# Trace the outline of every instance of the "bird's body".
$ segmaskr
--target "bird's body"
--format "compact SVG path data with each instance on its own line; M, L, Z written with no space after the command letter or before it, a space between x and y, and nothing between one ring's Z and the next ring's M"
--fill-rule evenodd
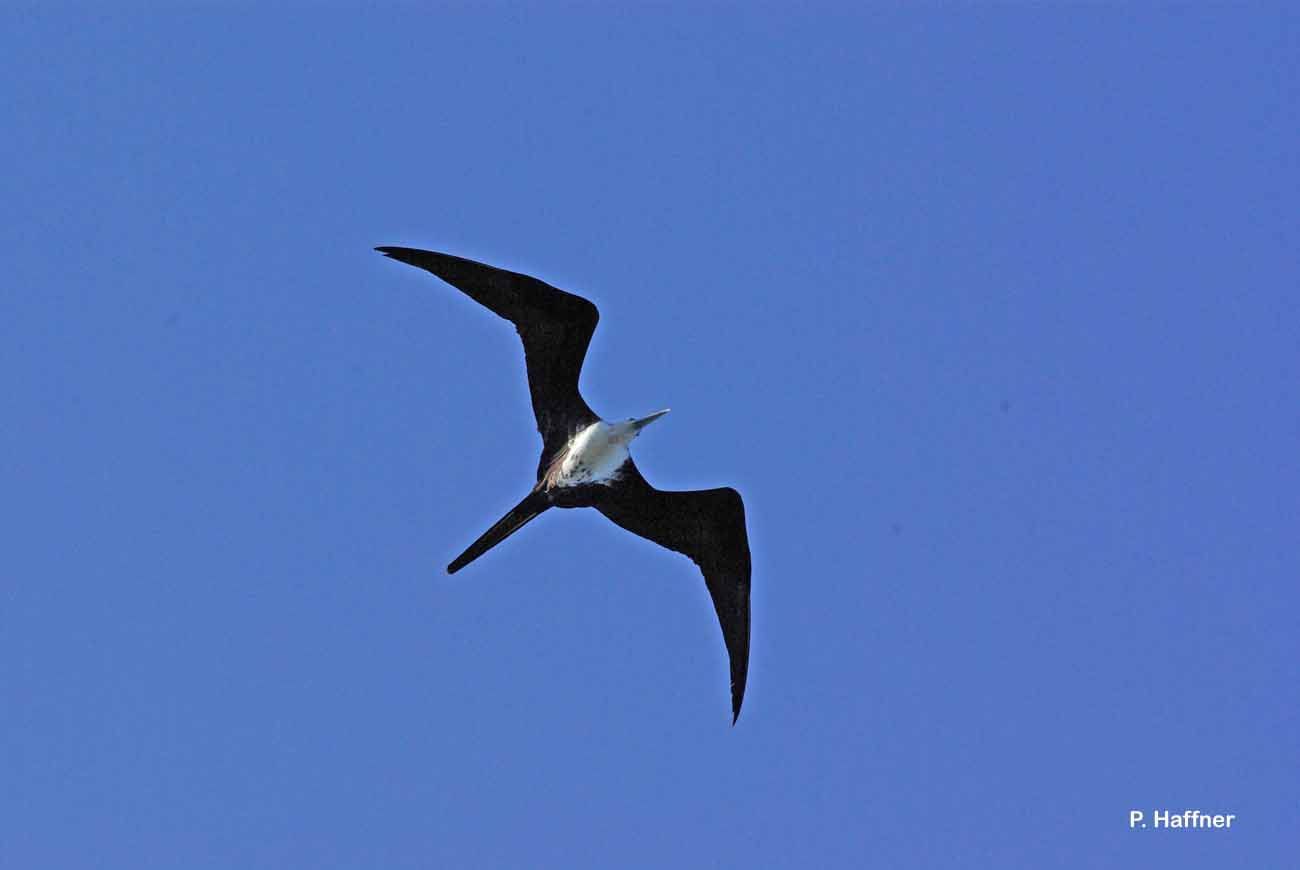
M567 488L590 484L611 485L618 476L620 468L630 456L630 437L623 436L613 425L603 420L592 424L578 433L553 464L544 478L544 485L548 488Z
M700 567L712 598L730 658L733 722L738 717L746 683L749 641L749 590L751 570L743 503L733 488L667 493L646 483L630 457L630 445L645 426L666 414L667 410L623 422L607 422L594 413L580 396L577 383L582 363L599 315L592 303L533 278L449 255L409 248L379 247L386 256L428 270L515 325L524 345L532 403L543 443L535 484L529 494L447 566L454 574L551 507L594 507L626 530L690 557Z
M622 468L630 459L630 444L645 424L668 412L664 410L641 421L629 421L625 423L610 423L601 419L576 433L547 468L539 483L548 490L563 489L589 485L612 486L620 477Z

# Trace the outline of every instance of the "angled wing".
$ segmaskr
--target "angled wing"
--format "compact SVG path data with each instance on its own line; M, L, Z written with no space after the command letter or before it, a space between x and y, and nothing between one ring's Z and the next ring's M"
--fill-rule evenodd
M579 373L600 314L592 302L551 286L535 278L445 254L404 247L381 246L375 249L391 258L427 270L516 326L524 346L530 392L538 428L544 441L543 462L566 444L573 432L599 419L582 399L578 386Z
M596 503L597 510L624 529L688 556L700 567L717 614L730 660L733 724L738 717L746 685L749 650L751 565L742 497L732 488L691 491L659 491L648 484L630 460L621 468L621 476Z

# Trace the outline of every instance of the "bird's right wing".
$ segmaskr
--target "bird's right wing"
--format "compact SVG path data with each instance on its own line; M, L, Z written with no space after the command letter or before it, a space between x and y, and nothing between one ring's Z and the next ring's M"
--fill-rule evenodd
M691 558L699 566L714 605L729 656L734 723L740 712L747 678L750 632L750 593L751 565L743 503L739 493L730 488L690 491L660 491L648 484L630 459L622 467L620 476L596 501L597 510L624 529Z
M524 346L530 394L539 431L544 441L543 463L568 442L574 432L599 419L584 402L577 387L582 364L599 316L596 306L582 297L561 290L534 278L451 255L410 248L383 246L375 249L391 258L427 270L516 326Z

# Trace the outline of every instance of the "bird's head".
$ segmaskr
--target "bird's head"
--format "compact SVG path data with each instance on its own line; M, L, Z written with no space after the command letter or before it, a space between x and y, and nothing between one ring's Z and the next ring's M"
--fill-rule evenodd
M628 443L639 434L644 427L668 413L670 409L665 409L654 413L642 418L630 418L625 422L613 424L618 437L625 438Z

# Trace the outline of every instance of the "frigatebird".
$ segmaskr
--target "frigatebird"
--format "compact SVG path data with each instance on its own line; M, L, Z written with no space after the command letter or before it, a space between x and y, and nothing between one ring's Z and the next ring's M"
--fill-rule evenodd
M649 424L667 413L667 409L623 422L607 422L596 415L582 398L578 385L580 370L600 315L594 303L534 278L451 255L404 247L382 246L375 249L389 257L432 273L515 326L523 344L532 405L543 445L536 483L525 497L447 566L448 574L459 571L551 507L593 507L625 530L692 558L702 572L721 627L730 662L733 725L738 718L746 683L749 646L751 565L742 498L733 488L664 492L649 485L629 456L630 442Z

